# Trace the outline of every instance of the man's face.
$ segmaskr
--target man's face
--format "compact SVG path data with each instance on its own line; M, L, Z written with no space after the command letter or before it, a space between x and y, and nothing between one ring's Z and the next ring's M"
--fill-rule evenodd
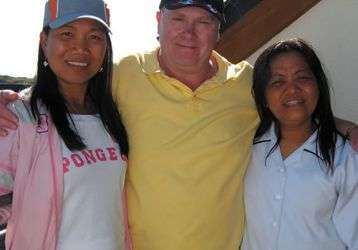
M159 40L161 48L161 55L167 60L169 59L171 64L174 64L183 67L203 65L208 62L212 51L214 48L219 38L219 20L203 8L195 7L185 7L174 10L170 10L164 9L157 13L158 27Z

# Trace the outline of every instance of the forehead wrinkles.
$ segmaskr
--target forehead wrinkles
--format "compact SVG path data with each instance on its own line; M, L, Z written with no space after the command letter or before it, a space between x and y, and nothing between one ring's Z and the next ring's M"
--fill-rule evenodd
M274 64L271 64L269 68L269 71L271 75L281 75L290 74L307 73L312 74L312 72L308 65L304 63L300 63L284 62L279 61Z

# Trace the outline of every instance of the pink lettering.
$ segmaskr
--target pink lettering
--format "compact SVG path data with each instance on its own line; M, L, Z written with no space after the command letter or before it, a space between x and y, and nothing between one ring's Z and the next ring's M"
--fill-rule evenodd
M103 162L108 160L113 161L115 161L121 158L123 161L127 161L127 157L124 155L120 155L116 148L114 147L109 147L105 149L98 148L96 149L88 149L84 150L79 153L72 153L70 157L63 157L63 172L66 173L70 171L72 166L73 167L80 168L86 165L90 165L99 162L97 161Z
M92 150L83 150L82 153L86 160L87 164L96 163L97 160L96 159L94 155Z
M84 160L79 156L81 155L76 154L72 154L71 157L72 161L73 161L76 167L78 167L78 168L83 166L84 164Z
M109 154L110 160L115 161L113 160L118 160L118 157L116 153L116 149L112 147L111 148L107 148L107 150Z
M68 158L64 157L63 158L63 173L65 173L69 172L70 160Z
M107 160L105 155L102 149L96 149L95 152L96 155L98 160L101 161L105 161Z

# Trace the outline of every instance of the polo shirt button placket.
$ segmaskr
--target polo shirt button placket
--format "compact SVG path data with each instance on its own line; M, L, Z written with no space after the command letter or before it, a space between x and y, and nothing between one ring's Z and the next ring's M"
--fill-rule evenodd
M190 111L195 111L195 106L196 98L195 94L192 94L187 101L186 106L189 112Z
M201 104L199 98L195 95L194 94L192 101L193 109L195 112L199 112L201 108Z

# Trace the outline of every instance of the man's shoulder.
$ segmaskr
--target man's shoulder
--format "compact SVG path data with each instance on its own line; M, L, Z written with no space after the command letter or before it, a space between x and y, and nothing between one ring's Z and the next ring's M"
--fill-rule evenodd
M227 74L229 78L233 79L244 80L248 82L250 86L251 86L253 70L252 66L246 61L241 61L240 63L234 64L230 63L227 70Z
M156 53L157 49L153 49L155 50L145 51L139 52L126 55L120 58L119 59L116 63L115 61L115 65L121 66L130 65L137 64L141 64L149 58L153 58Z
M233 63L231 62L222 55L216 51L213 51L213 55L216 59L217 60L222 63L232 66L243 67L248 67L252 68L251 64L248 62L247 61L243 60L237 63Z
M113 64L113 77L114 75L113 82L115 85L119 77L128 76L133 74L133 72L137 72L140 71L140 55L138 54L131 54L121 58Z
M241 62L234 64L231 65L236 69L237 72L244 72L252 74L253 70L253 68L251 64L249 62L245 61L241 61Z
M219 69L222 70L226 71L226 75L230 78L236 78L245 75L249 75L247 76L251 77L253 69L253 68L250 63L246 61L242 61L237 63L233 63L229 61L224 57L215 51L214 50L213 55L217 62L219 66Z
M140 54L131 54L124 56L118 59L120 60L115 61L114 64L115 67L122 67L128 65L133 65L133 63L139 63Z
M116 93L122 95L128 90L128 87L132 88L134 82L141 83L146 81L146 75L152 72L156 71L159 66L156 55L157 50L153 50L153 51L137 53L128 55L121 58L118 62L114 63L113 70L113 76L112 80L113 92L116 100Z
M253 70L253 66L248 62L244 60L236 64L234 64L234 65L239 68L244 68L248 70Z

